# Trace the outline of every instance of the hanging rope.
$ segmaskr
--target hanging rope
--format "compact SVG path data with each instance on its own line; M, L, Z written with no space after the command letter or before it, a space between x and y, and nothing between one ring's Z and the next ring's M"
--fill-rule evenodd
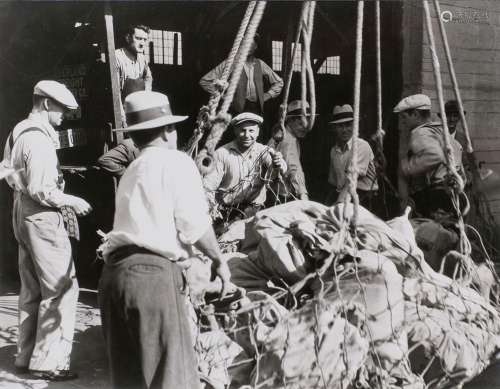
M212 128L206 140L204 148L197 156L196 161L201 174L206 176L214 167L213 158L213 154L217 145L230 122L232 116L227 113L231 104L245 63L257 30L263 15L267 2L259 0L253 10L252 15L234 60L235 63L231 75L228 87L224 94L222 104L219 112L213 120Z
M358 166L358 146L357 141L359 134L360 91L361 83L362 48L363 36L364 1L358 1L357 17L356 40L355 67L354 92L353 115L352 156L348 169L347 178L347 184L343 191L345 194L345 202L348 203L351 197L354 208L353 216L351 220L351 225L356 227L357 223L359 207L359 200L356 189L359 171ZM344 207L344 218L347 219L347 211L348 207Z
M451 198L458 217L458 222L460 241L460 252L470 259L471 250L471 245L466 235L462 214L460 209L459 196L462 192L464 187L463 182L456 169L456 164L451 143L451 137L448 128L446 115L444 105L444 101L439 61L436 52L436 48L432 26L432 21L428 4L428 0L423 1L427 30L430 46L435 80L443 128L443 134L445 145L445 155L448 172L458 184L457 187L451 187ZM463 110L460 106L462 112Z
M305 11L302 15L303 19L302 20L302 60L301 83L302 117L306 122L306 126L310 131L314 125L315 119L316 104L314 72L312 68L310 53L310 49L314 24L314 20L316 1L305 1ZM307 111L306 110L307 96L309 97L311 114L308 121L307 119Z
M302 7L301 14L297 28L289 69L288 67L285 82L285 89L283 93L283 98L282 103L280 107L280 118L279 122L280 126L284 133L286 133L284 124L286 116L290 89L293 72L293 64L296 54L299 41L301 36L302 28L302 21L307 8L307 3L308 2L304 1Z
M375 0L375 20L376 42L376 84L377 106L377 133L381 135L383 131L382 126L382 88L381 77L382 79L381 70L381 53L380 30L380 0ZM382 142L380 142L380 146L383 146Z
M251 1L248 5L245 13L234 41L230 52L226 60L222 76L219 80L214 81L214 88L207 105L201 107L198 115L196 127L185 151L192 157L197 156L198 145L206 130L210 128L213 123L220 100L227 86L227 82L236 56L241 45L241 42L247 29L251 17L255 8L256 1Z
M466 149L469 154L473 152L473 149L468 127L464 112L463 104L460 93L456 76L449 46L446 31L442 20L439 16L437 19L438 21L446 56L449 72L452 82L454 90L455 95L459 106L459 112L464 131L466 138ZM440 5L438 0L434 0L434 6L436 11L436 15L441 15Z

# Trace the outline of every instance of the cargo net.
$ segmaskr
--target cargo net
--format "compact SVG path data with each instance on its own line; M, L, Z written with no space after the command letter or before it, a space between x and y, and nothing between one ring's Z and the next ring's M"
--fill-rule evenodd
M499 348L500 320L498 310L498 281L491 262L477 263L455 251L448 252L441 260L447 263L436 272L425 260L423 251L417 246L415 231L406 214L385 223L360 206L357 230L352 230L344 216L352 216L352 205L339 204L330 208L311 201L295 201L258 212L253 218L237 221L220 238L221 245L233 251L225 253L232 273L232 281L240 289L224 301L209 297L219 286L209 282L209 265L200 261L186 272L191 291L192 323L200 374L206 388L432 388L459 387L485 369Z

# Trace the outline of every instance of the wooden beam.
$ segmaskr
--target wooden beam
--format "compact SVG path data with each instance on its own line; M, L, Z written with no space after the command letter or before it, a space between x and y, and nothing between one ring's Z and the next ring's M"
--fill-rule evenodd
M107 43L108 61L110 72L112 91L114 116L115 128L119 128L123 127L121 111L121 98L120 87L116 71L115 43L112 11L109 3L106 3L104 14L106 31ZM123 134L120 132L115 133L117 143L123 140Z

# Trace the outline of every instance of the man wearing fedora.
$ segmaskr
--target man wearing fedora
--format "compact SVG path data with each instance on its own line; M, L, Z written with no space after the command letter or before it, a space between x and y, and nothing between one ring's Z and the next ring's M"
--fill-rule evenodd
M17 124L9 136L4 151L4 162L8 162L15 173L5 178L14 192L13 229L18 245L19 270L21 285L19 300L19 332L15 365L18 373L31 373L40 378L50 380L67 380L76 378L76 374L69 370L79 288L76 278L69 237L65 228L62 210L67 206L69 211L81 216L88 214L92 207L83 199L64 193L64 182L55 150L59 147L59 136L53 127L61 124L64 112L79 107L74 97L64 85L55 81L45 80L35 84L33 95L33 106L28 118Z
M244 112L234 117L231 122L235 139L217 149L214 154L214 168L204 178L204 185L211 205L220 204L229 211L233 210L244 217L252 216L255 212L264 207L266 196L266 190L265 185L278 173L284 175L288 169L280 153L256 141L259 134L259 127L263 122L263 117L249 112Z
M113 228L107 235L101 249L105 263L99 284L99 302L110 367L113 388L199 388L197 365L188 324L181 267L189 264L188 258L193 256L193 246L212 260L213 275L220 278L223 297L228 289L230 276L227 264L223 259L213 231L200 175L193 161L184 153L173 149L177 139L174 124L185 120L186 116L173 116L167 96L157 92L141 91L130 94L124 101L128 127L114 131L126 131L140 150L139 156L128 167L122 177L116 195L116 207Z
M455 209L450 196L450 187L463 188L465 179L462 161L462 146L452 137L452 145L457 171L461 177L457 178L449 175L446 162L442 123L431 121L431 102L429 97L423 94L415 94L402 99L395 107L393 111L398 114L401 130L409 131L408 155L399 162L402 175L409 181L409 194L415 203L416 211L423 216L432 218L435 213L439 210L449 213L455 214ZM452 127L455 131L457 122L452 120Z
M237 114L244 112L252 112L261 115L264 113L264 104L269 100L279 96L283 87L283 81L265 62L254 56L258 46L259 35L256 34L247 58L230 108L232 113ZM199 84L207 93L215 93L215 87L214 82L222 77L226 62L224 61L201 78ZM265 87L265 81L270 85L266 91Z
M331 187L327 200L328 205L335 203L339 199L339 195L342 191L347 183L346 176L349 165L352 159L352 146L354 141L357 141L358 162L358 172L357 191L361 205L377 214L376 199L378 189L378 185L374 160L374 154L368 142L360 138L353 140L353 110L350 105L334 106L332 119L329 123L329 127L332 131L335 137L335 143L330 152L330 168L328 181Z
M272 187L274 194L278 197L280 201L286 201L294 198L304 200L308 200L308 194L305 177L301 161L301 152L300 139L304 138L308 132L302 107L302 100L294 100L287 105L287 114L285 120L285 132L278 122L273 129L273 135L267 145L281 153L287 165L287 172L282 181L278 179ZM308 102L305 103L306 116L310 116L310 108Z

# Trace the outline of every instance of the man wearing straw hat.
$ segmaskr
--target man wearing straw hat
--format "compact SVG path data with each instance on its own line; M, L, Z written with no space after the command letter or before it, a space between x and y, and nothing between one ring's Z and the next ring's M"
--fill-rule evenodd
M426 217L432 218L437 211L455 214L455 209L450 196L450 190L451 186L463 187L465 177L462 162L462 146L452 137L452 145L457 171L462 178L458 180L454 177L450 176L446 165L445 148L443 136L443 129L441 123L431 121L431 102L429 97L423 94L415 94L402 99L395 107L394 112L398 114L401 129L409 130L408 156L400 161L401 172L409 181L409 193L414 201L417 212ZM452 124L452 129L456 129L456 122Z
M335 143L330 152L330 168L328 181L331 187L327 202L328 205L335 203L347 182L347 173L352 157L352 146L354 141L357 142L358 161L357 159L358 170L357 192L359 196L360 204L376 213L375 199L378 191L378 185L374 160L374 155L369 143L360 138L353 140L353 110L350 105L334 106L332 120L328 123L335 136Z
M285 120L285 132L278 122L273 129L273 136L268 143L269 146L281 153L287 165L287 171L282 181L277 181L272 187L275 196L284 201L293 199L308 200L308 194L305 177L301 161L301 152L300 139L304 138L309 131L304 122L304 114L302 111L302 100L294 100L287 105L287 114ZM310 116L310 111L309 103L306 102L305 106L306 116Z
M124 101L128 127L114 131L127 131L140 151L139 157L131 163L122 176L116 195L116 208L113 227L100 249L106 262L99 284L99 299L113 388L199 388L196 359L188 325L181 268L192 255L193 246L212 260L213 277L220 277L222 296L227 292L230 275L215 238L200 175L193 161L184 153L172 149L178 139L174 124L185 120L186 116L173 116L167 96L157 92L141 91L130 94Z
M64 85L56 81L44 80L35 85L33 95L33 108L28 118L18 123L9 136L4 152L4 160L11 168L6 180L14 191L13 228L19 249L18 253L21 288L19 299L19 332L15 365L18 373L30 373L42 379L57 381L73 379L77 377L69 368L79 287L76 278L69 237L64 225L63 210L82 216L91 212L91 206L83 199L63 193L64 181L61 174L56 150L59 146L59 136L53 127L61 124L64 112L79 107L74 97Z

